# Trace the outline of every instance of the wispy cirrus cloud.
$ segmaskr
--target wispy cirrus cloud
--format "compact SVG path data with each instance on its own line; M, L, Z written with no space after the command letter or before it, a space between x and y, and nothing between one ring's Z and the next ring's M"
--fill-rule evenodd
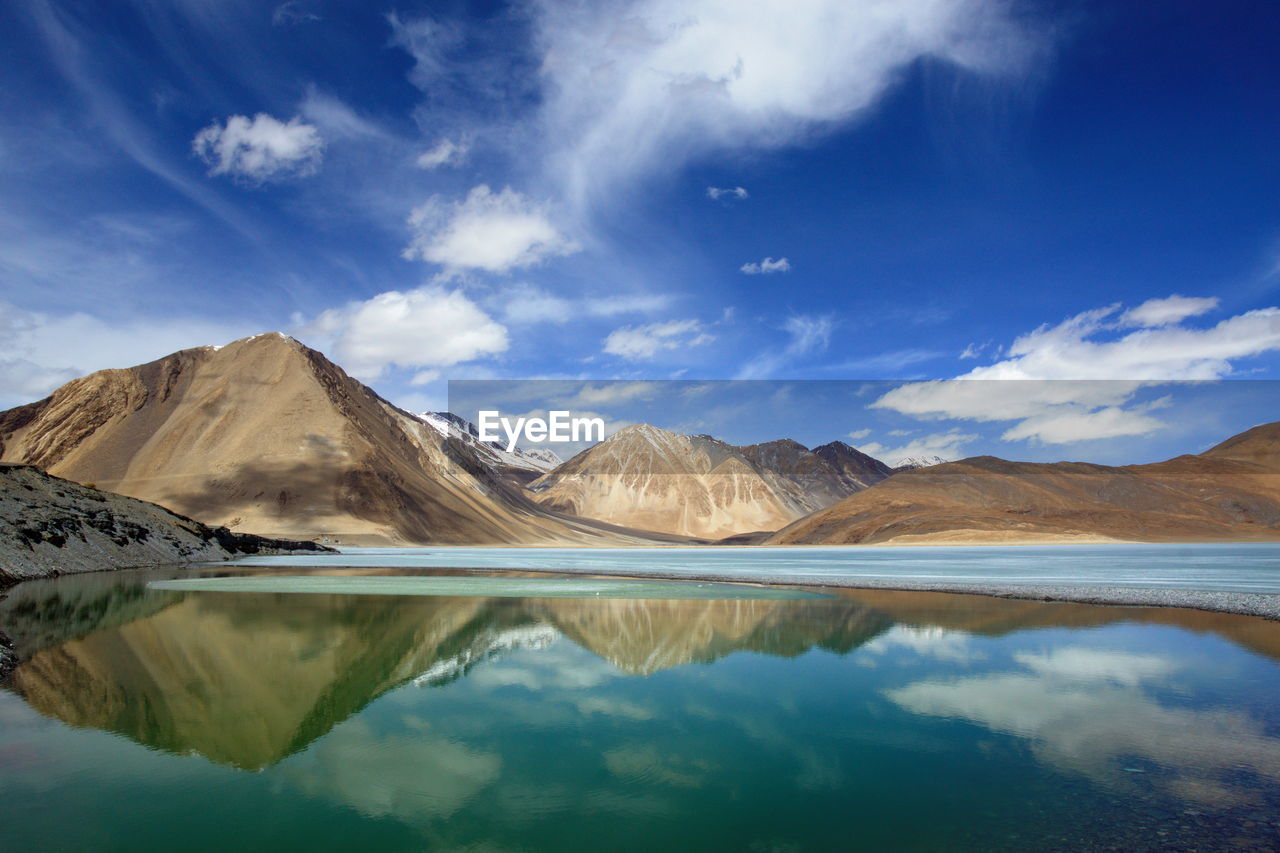
M734 0L634 0L588 4L564 4L543 0L532 5L546 96L537 121L543 130L546 170L563 185L566 202L578 209L616 194L619 189L657 172L666 173L712 152L775 148L801 141L857 118L878 102L909 65L927 57L979 75L997 75L1020 68L1035 51L1035 44L1004 5L973 0L854 3L760 0L746 13Z
M767 349L746 363L738 372L736 379L755 379L770 378L777 372L804 357L827 349L835 323L834 318L828 315L792 315L783 322L782 329L789 336L785 346Z
M616 329L606 337L603 348L605 353L632 360L645 360L654 358L659 352L701 346L714 340L714 336L707 332L705 324L695 319L684 319L667 321L640 326L629 326Z

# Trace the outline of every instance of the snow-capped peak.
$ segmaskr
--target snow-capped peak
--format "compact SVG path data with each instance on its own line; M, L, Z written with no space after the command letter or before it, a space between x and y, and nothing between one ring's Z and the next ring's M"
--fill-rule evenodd
M546 473L564 462L554 451L547 448L517 449L508 452L501 442L480 442L478 428L466 419L449 412L423 412L416 415L419 420L435 429L441 436L460 440L474 447L492 464Z
M947 462L948 461L939 456L935 455L921 455L901 458L894 467L897 470L910 470L929 467Z

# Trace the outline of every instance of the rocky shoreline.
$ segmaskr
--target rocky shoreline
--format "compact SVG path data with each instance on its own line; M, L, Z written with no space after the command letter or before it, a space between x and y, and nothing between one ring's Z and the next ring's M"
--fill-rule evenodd
M48 475L34 466L0 464L0 586L36 578L72 573L217 561L248 554L279 554L303 552L332 552L330 548L311 542L270 538L211 527L153 504Z

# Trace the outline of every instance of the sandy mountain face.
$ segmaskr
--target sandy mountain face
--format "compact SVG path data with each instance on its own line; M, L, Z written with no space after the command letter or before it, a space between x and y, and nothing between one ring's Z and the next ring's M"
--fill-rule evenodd
M644 424L627 427L529 485L542 505L624 526L714 540L749 531L775 530L797 518L828 505L889 475L890 470L848 446L825 445L823 454L786 439L739 448L706 435L685 436Z
M1232 438L1206 452L1153 464L1116 467L1079 463L1023 463L984 456L898 473L888 480L792 524L766 540L771 544L830 544L963 541L979 542L1124 540L1129 541L1243 541L1280 539L1280 423L1260 426Z
M0 584L57 574L202 561L219 561L246 554L265 554L329 550L311 543L270 539L210 527L147 502L91 488L51 476L31 466L0 464Z
M553 451L546 448L523 449L518 447L509 452L501 442L480 441L478 428L472 423L459 416L449 412L424 412L417 415L420 420L436 429L444 437L457 439L471 449L475 456L495 473L521 486L558 467L564 461Z
M296 538L320 538L342 542L420 543L427 542L483 543L599 540L599 531L543 512L500 478L469 446L388 403L321 355L286 336L274 333L243 339L224 346L184 350L140 367L102 371L66 384L44 400L0 413L0 460L37 465L59 476L153 502L208 523Z

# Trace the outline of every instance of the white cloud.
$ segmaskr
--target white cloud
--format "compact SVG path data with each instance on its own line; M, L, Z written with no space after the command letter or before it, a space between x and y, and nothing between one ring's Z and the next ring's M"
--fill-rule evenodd
M922 657L927 657L959 663L966 663L984 656L971 647L971 636L963 632L945 629L937 626L916 626L899 624L865 644L859 649L860 654L881 655L897 648L907 649Z
M471 270L505 273L513 269L532 266L552 257L568 255L578 251L579 246L560 232L551 221L547 205L537 203L508 187L495 194L486 184L471 189L465 200L450 202L436 195L412 212L409 223L414 232L411 244L403 253L407 259L420 259L441 265L448 271Z
M717 200L724 198L743 200L749 198L749 193L745 188L740 186L728 188L724 188L708 186L706 190L707 197L713 200Z
M1126 324L1147 327L1158 327L1178 323L1185 319L1206 313L1218 307L1219 299L1215 297L1187 297L1175 294L1165 298L1154 298L1126 311L1121 317L1121 322Z
M1046 413L1029 417L1003 433L1001 438L1008 441L1031 439L1048 444L1065 444L1087 439L1091 440L1146 435L1168 426L1147 412L1165 407L1170 399L1166 397L1151 403L1127 409L1120 406L1108 406L1091 411L1077 406L1055 407Z
M464 142L455 142L450 139L446 138L440 140L435 146L420 155L415 162L419 168L430 170L443 166L455 166L465 162L470 147Z
M308 91L300 107L301 115L318 129L323 130L326 139L366 139L386 141L392 141L394 136L378 124L358 114L355 110L339 99L323 93L312 87Z
M568 202L585 208L590 200L616 196L620 188L654 172L673 173L683 164L718 151L786 146L855 118L875 105L912 64L929 57L981 75L1017 69L1028 55L1028 43L1007 14L1006 4L966 0L883 0L855 3L838 0L756 0L747 11L737 0L652 0L571 4L543 0L534 5L544 87L544 105L539 124L544 128L550 171L563 179Z
M1027 740L1033 756L1052 767L1086 776L1114 788L1133 784L1126 769L1136 762L1155 764L1162 772L1145 780L1183 800L1194 799L1210 806L1249 803L1255 788L1239 782L1242 770L1272 781L1280 779L1280 745L1269 735L1263 721L1239 710L1223 708L1193 708L1178 702L1163 704L1148 690L1166 686L1178 663L1152 655L1069 647L1046 653L1025 652L1014 655L1022 670L956 679L923 681L884 691L887 698L910 713L963 720Z
M869 427L863 429L851 431L847 434L847 438L854 440L859 440L868 437L872 431Z
M209 175L225 174L257 182L292 176L313 175L318 169L323 155L324 143L316 127L303 122L298 116L285 123L263 112L251 119L241 115L230 116L224 124L213 123L196 134L192 144L194 152L210 166Z
M670 296L662 294L626 294L597 297L563 297L523 283L500 293L491 301L491 307L501 312L504 321L514 325L541 323L562 324L585 317L606 318L627 314L653 313L665 309L672 301Z
M877 442L870 442L857 447L863 452L881 460L892 467L899 465L906 459L916 457L939 457L947 461L963 458L966 454L963 448L979 438L978 434L966 433L958 429L953 429L947 432L930 434L893 448Z
M788 343L780 349L766 350L743 366L735 379L752 379L767 378L802 356L827 349L834 326L834 318L824 315L791 315L784 323L782 328L789 336Z
M1110 682L1128 686L1136 686L1142 683L1163 681L1177 669L1176 662L1166 657L1083 647L1061 647L1048 652L1022 652L1014 654L1014 660L1039 675L1058 680L1081 682Z
M740 268L740 272L749 275L771 274L776 273L789 272L792 266L786 256L775 260L771 257L767 257L759 262L750 262L743 264Z
M629 326L616 329L606 337L603 352L629 359L651 359L661 351L687 348L702 345L714 340L713 336L707 333L703 324L694 319L668 321L635 327Z
M284 26L318 22L323 19L309 7L319 3L312 3L307 0L287 0L275 8L272 15L272 22L274 26Z
M913 383L893 389L871 405L927 419L951 418L986 422L1017 421L1001 438L1059 444L1121 436L1147 435L1165 425L1151 414L1162 402L1133 403L1139 389L1180 380L1214 380L1232 374L1235 361L1280 349L1280 308L1264 308L1227 318L1208 328L1191 327L1179 322L1213 307L1211 301L1177 297L1149 301L1126 313L1117 304L1084 312L1053 326L1045 325L1015 340L1002 361L974 369L954 380Z
M206 344L218 344L264 330L255 325L223 324L190 317L132 317L127 320L109 320L81 312L57 316L25 311L0 301L0 378L0 409L31 401L46 395L67 381L101 369L129 367L145 363L183 349Z
M435 287L426 287L405 292L389 291L364 301L325 311L299 333L325 342L321 348L329 350L348 372L360 379L376 379L390 365L414 368L432 368L448 366L505 351L509 344L506 328L494 320L460 291L449 291Z

